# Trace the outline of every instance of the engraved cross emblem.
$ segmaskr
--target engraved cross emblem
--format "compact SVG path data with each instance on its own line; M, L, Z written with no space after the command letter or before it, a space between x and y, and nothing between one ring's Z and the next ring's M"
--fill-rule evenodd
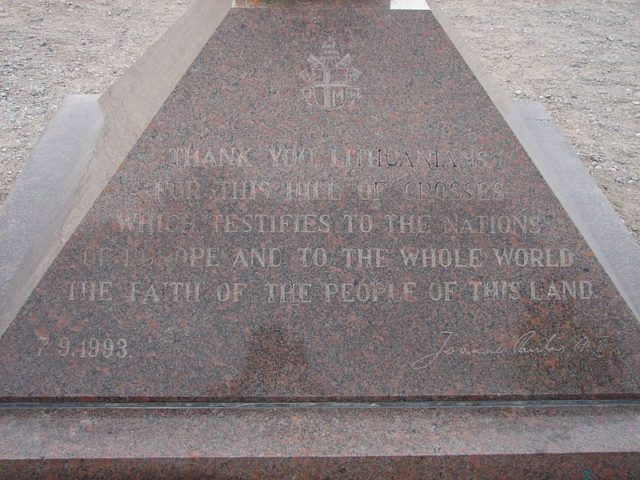
M360 89L353 84L361 75L360 71L351 66L352 61L351 56L347 54L341 57L336 44L330 37L327 42L322 45L320 55L310 55L308 59L309 66L301 72L300 76L305 83L302 92L307 104L326 110L337 109L361 97Z

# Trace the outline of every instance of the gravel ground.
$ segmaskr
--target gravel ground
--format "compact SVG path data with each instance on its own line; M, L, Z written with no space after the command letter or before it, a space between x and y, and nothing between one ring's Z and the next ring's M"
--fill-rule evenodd
M437 0L441 6L511 97L543 102L626 224L640 242L640 0ZM86 0L80 1L0 0L0 181L0 205L4 200L44 127L53 116L65 95L71 93L100 93L130 66L135 60L194 0Z
M0 205L5 198L47 123L51 120L65 95L74 93L99 94L114 82L186 9L193 1L145 0L0 0Z
M482 58L485 65L513 98L541 101L550 113L636 239L640 242L640 0L491 0L438 0L438 4L447 12L465 39Z

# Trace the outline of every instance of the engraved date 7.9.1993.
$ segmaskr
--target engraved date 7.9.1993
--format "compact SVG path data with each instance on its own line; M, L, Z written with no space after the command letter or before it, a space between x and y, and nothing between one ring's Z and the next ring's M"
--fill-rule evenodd
M74 357L90 359L93 358L120 359L129 357L127 340L123 338L118 339L106 338L99 339L94 337L88 338L73 339L69 337L61 337L57 340L40 337L39 340L40 344L36 356L40 357L48 354L52 354L64 357Z

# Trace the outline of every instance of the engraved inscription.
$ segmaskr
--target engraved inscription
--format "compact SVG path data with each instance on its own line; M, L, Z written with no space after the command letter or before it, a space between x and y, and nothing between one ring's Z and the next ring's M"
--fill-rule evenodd
M62 357L75 357L83 359L93 359L97 358L112 359L123 359L129 357L128 344L127 340L123 338L119 338L113 339L108 337L104 338L72 338L67 336L63 336L55 340L48 337L39 337L39 346L36 356L56 355Z
M362 73L351 65L352 61L350 54L341 56L335 41L330 38L322 45L320 55L310 55L307 60L310 66L300 73L300 78L304 81L305 85L302 89L303 96L308 105L318 107L324 110L339 109L361 97L360 89L354 85Z
M566 338L561 331L545 334L535 331L530 331L514 339L509 343L502 343L492 342L481 339L473 339L476 343L459 343L456 333L449 331L440 332L441 343L432 352L421 356L410 365L413 370L423 370L445 361L450 358L498 357L507 356L523 356L527 357L548 356L586 355L601 359L608 353L616 353L612 335L600 335L595 337L583 336Z
M504 209L512 188L499 172L505 164L479 148L457 151L437 145L377 145L373 142L322 147L283 142L260 146L232 145L189 145L172 149L171 164L181 174L147 185L148 196L160 209L139 207L111 213L114 230L135 240L121 247L87 248L82 255L82 264L100 269L116 264L130 270L176 268L182 275L168 278L164 275L121 279L102 276L66 282L69 302L105 304L120 300L142 309L165 305L188 306L234 304L252 299L271 306L301 308L308 304L367 305L414 303L449 305L461 301L484 308L489 304L567 305L592 301L599 292L578 270L583 254L570 245L541 246L557 220L546 210L510 212ZM441 346L417 359L411 367L419 371L454 356L485 357L496 356L583 355L603 351L602 340L590 337L566 338L559 331L546 336L533 330L523 336L514 336L513 342L460 345L452 332L443 332ZM345 106L350 98L336 79L336 71L350 64L350 57L337 55L337 46L328 43L303 77L311 82L303 90L309 103L326 111ZM146 248L144 239L160 240L164 235L183 239L167 247ZM371 208L344 211L350 200ZM201 234L208 240L188 243L192 234ZM207 215L198 215L198 207L207 205ZM291 268L296 273L290 278L282 274ZM240 282L236 276L257 273ZM269 210L274 203L286 208ZM356 79L341 71L342 78ZM194 175L181 177L191 168ZM177 214L174 206L187 209ZM233 178L239 169L243 178ZM470 205L482 205L481 212Z

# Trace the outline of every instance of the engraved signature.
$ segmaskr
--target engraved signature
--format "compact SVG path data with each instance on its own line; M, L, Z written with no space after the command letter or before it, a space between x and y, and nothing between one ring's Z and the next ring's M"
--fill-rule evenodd
M450 331L444 331L439 334L441 342L438 348L433 352L422 355L411 364L411 368L417 370L427 369L437 361L449 357L482 357L525 356L562 355L585 353L597 358L603 358L609 350L616 354L620 354L611 344L612 337L608 335L597 336L592 338L584 335L572 340L568 339L563 340L557 332L547 335L542 335L536 331L530 331L515 339L507 345L493 342L483 342L478 338L474 338L475 344L455 344L455 333Z

